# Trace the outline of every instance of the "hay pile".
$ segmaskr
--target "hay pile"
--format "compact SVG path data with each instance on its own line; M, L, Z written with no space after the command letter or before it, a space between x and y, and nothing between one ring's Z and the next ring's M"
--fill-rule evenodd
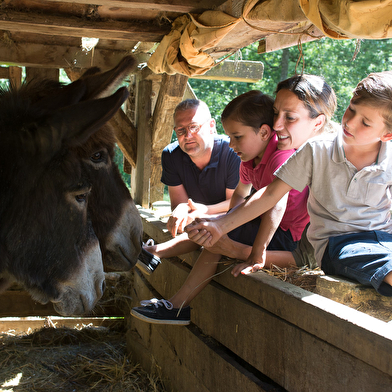
M59 391L69 392L100 391L118 391L163 392L164 388L159 378L146 373L136 364L132 363L127 356L125 335L122 327L112 328L87 326L77 329L62 327L58 328L48 327L26 334L15 336L10 332L0 333L0 391L46 392Z
M294 265L286 268L281 268L273 264L269 269L265 268L263 271L272 276L274 276L281 280L292 284L311 292L315 292L317 276L324 275L320 268L311 269L306 266L300 268Z

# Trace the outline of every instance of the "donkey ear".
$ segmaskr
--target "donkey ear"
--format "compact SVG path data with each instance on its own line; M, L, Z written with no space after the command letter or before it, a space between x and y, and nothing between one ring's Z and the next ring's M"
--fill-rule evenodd
M120 108L129 95L129 93L126 87L122 87L114 94L106 98L84 101L72 106L66 107L58 111L53 119L52 125L61 126L63 141L69 145L79 145L85 142L91 135L97 131L108 121L109 121Z
M106 97L112 94L118 88L119 88L127 76L136 68L137 62L135 56L130 55L123 58L117 66L112 69L102 73L100 73L98 68L91 68L84 73L79 80L83 80L87 88L85 95L82 99L94 99Z
M83 144L93 133L97 131L115 114L122 104L127 98L129 94L126 88L123 87L110 97L94 100L84 101L61 109L53 113L53 115L46 120L45 126L41 127L39 136L40 154L43 160L49 159L65 145L72 146Z
M70 84L64 86L60 88L57 86L45 94L45 97L35 102L32 106L35 113L39 113L42 112L46 113L50 113L54 111L59 108L75 104L80 101L82 97L86 94L86 86L81 79Z

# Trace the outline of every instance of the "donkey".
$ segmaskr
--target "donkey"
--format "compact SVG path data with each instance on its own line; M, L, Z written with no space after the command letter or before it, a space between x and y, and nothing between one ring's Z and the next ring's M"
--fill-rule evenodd
M81 314L91 311L102 295L105 285L101 250L88 215L87 207L91 186L86 168L75 149L84 143L112 117L128 96L127 88L121 88L110 97L98 99L88 99L88 85L82 79L62 88L54 89L51 94L45 93L45 83L23 85L20 89L0 90L0 277L1 283L14 280L23 285L36 301L43 303L53 302L55 310L63 316Z

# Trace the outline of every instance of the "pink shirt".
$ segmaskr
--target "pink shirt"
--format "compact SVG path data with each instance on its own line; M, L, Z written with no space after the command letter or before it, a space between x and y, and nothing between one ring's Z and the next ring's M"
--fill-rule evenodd
M261 189L273 181L275 172L295 151L294 149L288 150L277 150L277 137L275 134L268 144L261 161L256 167L253 167L253 161L241 162L240 167L240 181L245 184L251 184L257 190ZM307 210L308 187L304 187L306 188L301 192L292 189L289 194L285 213L280 224L281 229L286 232L289 228L294 241L298 241L301 237L303 231L309 220L309 216Z

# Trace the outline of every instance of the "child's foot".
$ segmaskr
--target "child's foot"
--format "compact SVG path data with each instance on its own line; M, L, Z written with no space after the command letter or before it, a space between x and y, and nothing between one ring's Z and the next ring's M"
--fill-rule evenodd
M152 300L141 301L142 306L138 307L134 307L131 311L132 315L140 320L155 324L187 325L190 324L190 308L191 307L187 306L181 309L173 308L173 304L168 301L163 299L159 300L155 298L151 299Z
M146 274L149 275L154 272L154 271L161 262L160 258L147 251L144 247L145 244L143 244L141 253L139 254L138 259L136 265L139 269L140 270ZM151 239L147 241L146 245L148 246L153 245L153 239L152 241Z

